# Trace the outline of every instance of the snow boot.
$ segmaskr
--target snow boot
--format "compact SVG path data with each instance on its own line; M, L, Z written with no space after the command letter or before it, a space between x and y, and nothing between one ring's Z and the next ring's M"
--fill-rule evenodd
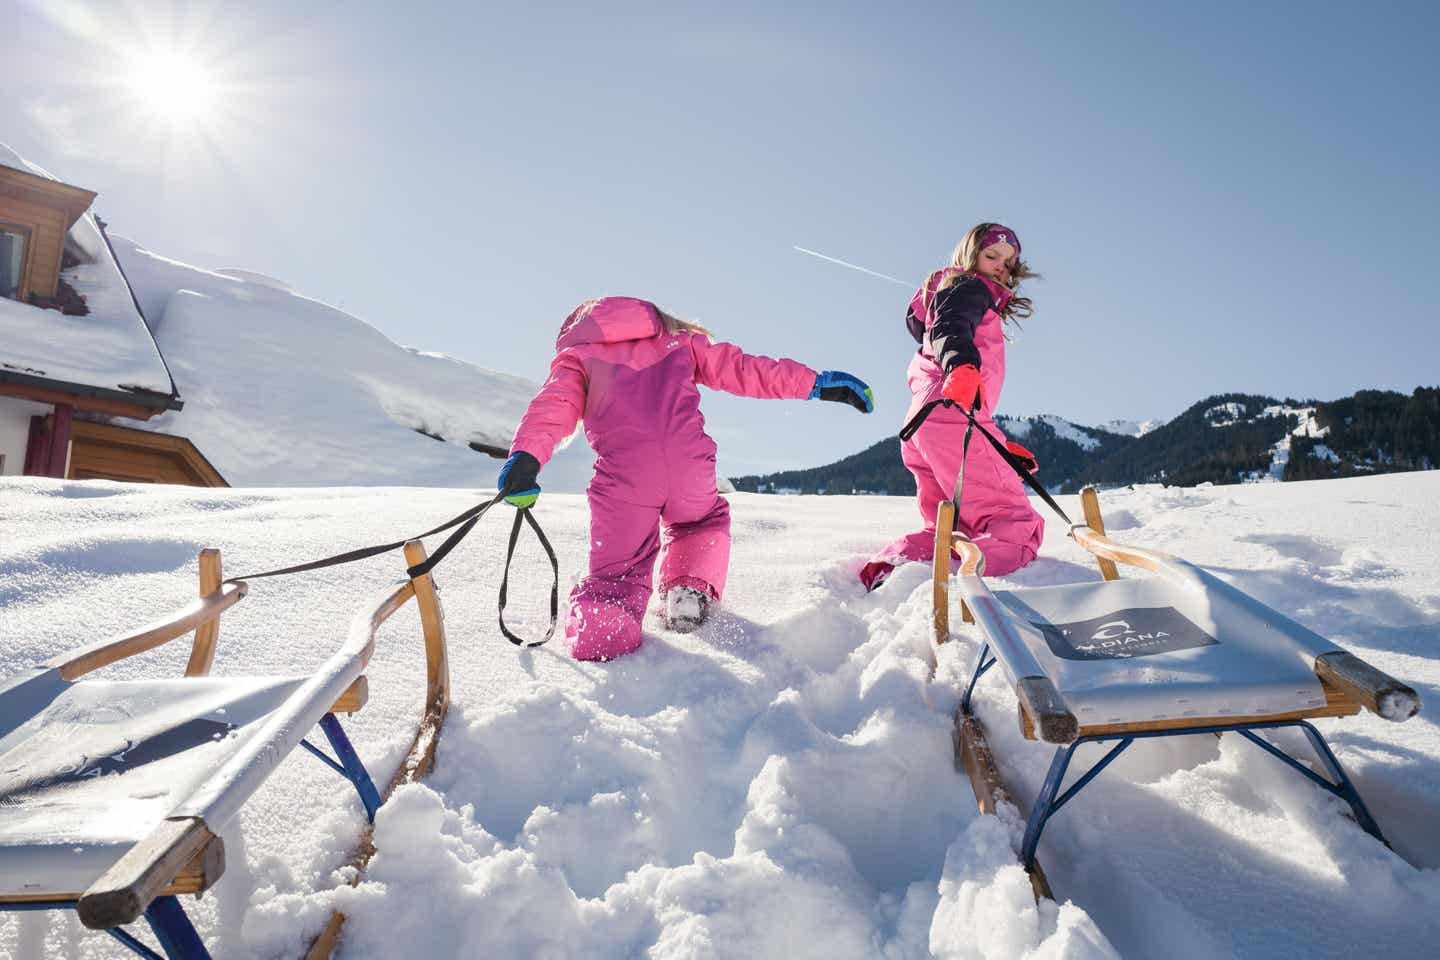
M578 660L591 661L609 661L632 652L640 647L642 640L641 622L621 604L591 597L573 603L567 617L565 633L573 657Z
M666 593L665 604L665 622L668 629L682 633L691 633L707 619L712 599L707 593L689 586L674 586Z

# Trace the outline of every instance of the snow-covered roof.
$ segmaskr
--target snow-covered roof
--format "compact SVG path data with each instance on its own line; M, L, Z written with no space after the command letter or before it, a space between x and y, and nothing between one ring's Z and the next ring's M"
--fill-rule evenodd
M375 485L465 486L491 482L500 464L476 449L507 451L519 418L540 385L457 358L401 345L362 319L302 294L286 280L244 269L205 270L154 254L118 233L109 239L187 401L183 412L163 414L144 423L143 429L189 437L231 484L238 486ZM546 491L582 489L589 478L591 455L581 442L546 466Z
M83 262L61 272L61 277L86 300L88 315L72 316L7 299L0 299L0 382L14 382L76 394L120 399L145 407L179 409L175 386L126 280L93 214L86 212L69 231L67 245ZM51 180L58 179L0 143L0 165Z

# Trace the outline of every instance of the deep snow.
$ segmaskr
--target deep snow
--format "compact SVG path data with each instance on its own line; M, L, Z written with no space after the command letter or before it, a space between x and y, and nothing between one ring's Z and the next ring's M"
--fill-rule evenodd
M1039 852L1061 903L1035 906L1013 852L1020 823L978 816L968 781L952 767L951 717L978 635L959 621L931 676L929 571L912 564L868 597L853 576L864 555L916 521L913 503L894 498L736 496L731 588L722 612L696 635L667 634L652 617L642 651L609 665L573 663L559 645L518 653L498 635L493 616L505 522L491 518L438 570L450 639L455 701L430 780L402 791L381 813L367 882L333 893L362 818L352 790L307 756L293 756L226 833L230 870L211 894L186 904L218 958L296 956L336 901L351 915L341 957L656 957L1328 957L1429 955L1440 929L1440 734L1431 713L1398 725L1370 716L1319 722L1394 844L1397 857L1362 832L1336 802L1236 736L1140 742L1051 822ZM0 488L0 674L98 636L138 624L193 597L197 549L219 545L231 574L405 535L455 513L481 496L474 491L397 488L206 490L6 478ZM1179 489L1148 486L1102 496L1115 538L1181 553L1416 686L1432 711L1440 701L1440 475L1430 473L1305 483ZM398 555L331 573L262 581L222 623L216 674L301 671L337 646L356 604L401 572ZM372 702L347 726L378 779L389 775L414 726L424 682L419 627L411 607L385 628L370 670ZM978 686L978 706L1017 802L1027 806L1048 765L1050 749L1019 738L1012 695L994 671ZM62 914L0 915L0 949L18 957L118 955L110 942ZM544 495L537 511L560 552L565 587L581 574L587 517L583 497ZM1051 523L1040 561L996 586L1093 580L1094 564ZM529 542L511 596L523 630L542 630L547 568ZM179 675L189 650L183 642L110 670L114 676Z

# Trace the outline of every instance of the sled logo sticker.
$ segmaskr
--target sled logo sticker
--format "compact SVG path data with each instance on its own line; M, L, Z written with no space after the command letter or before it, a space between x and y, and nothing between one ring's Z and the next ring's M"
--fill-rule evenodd
M1127 609L1089 620L1066 623L1031 622L1041 631L1053 653L1059 657L1071 660L1121 659L1153 655L1218 644L1217 640L1204 631L1173 607Z
M202 717L187 720L152 737L121 735L90 753L96 744L81 739L68 741L65 751L58 752L42 744L31 749L21 747L7 755L8 766L0 771L0 810L30 791L42 790L89 779L122 775L136 768L172 757L201 744L221 740L237 728L232 724Z

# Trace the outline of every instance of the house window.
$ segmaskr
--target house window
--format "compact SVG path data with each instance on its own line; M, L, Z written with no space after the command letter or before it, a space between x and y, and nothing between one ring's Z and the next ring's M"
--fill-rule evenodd
M0 297L11 299L21 299L21 286L24 270L29 230L0 222Z

